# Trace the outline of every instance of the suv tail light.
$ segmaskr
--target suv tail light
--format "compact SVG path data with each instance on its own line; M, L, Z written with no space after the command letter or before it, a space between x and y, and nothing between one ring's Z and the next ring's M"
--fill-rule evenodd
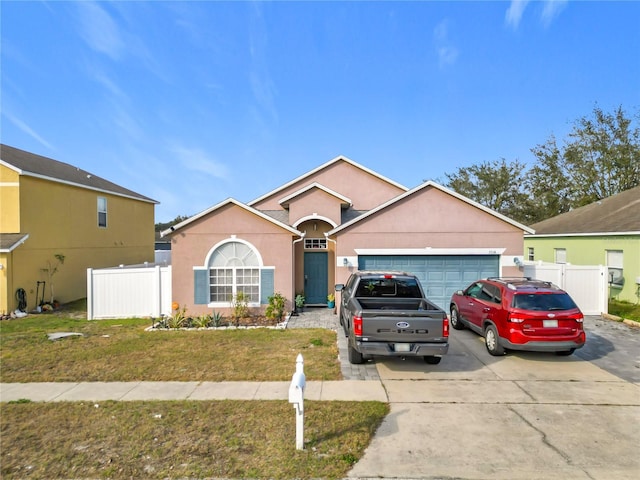
M527 321L527 316L522 314L509 314L508 317L508 322L515 323L523 323L526 319Z
M354 335L357 336L362 336L363 332L363 322L362 317L357 316L353 316L353 327Z
M444 316L443 321L443 336L445 337L449 337L449 320L447 316Z

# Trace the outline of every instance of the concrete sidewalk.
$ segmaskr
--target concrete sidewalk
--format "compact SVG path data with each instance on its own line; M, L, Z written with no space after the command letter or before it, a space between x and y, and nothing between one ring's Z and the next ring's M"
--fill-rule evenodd
M58 383L47 382L43 383L0 383L0 401L5 402L23 399L46 402L73 401L104 401L108 400L123 401L158 400L219 400L226 399L249 400L288 400L289 382L77 382ZM344 381L313 381L307 382L304 396L305 400L320 400L363 401L373 400L388 402L386 392L381 382L371 381L346 380Z
M99 401L114 400L121 401L144 400L217 400L226 399L249 400L288 400L289 382L79 382L0 383L0 401L4 402L24 399L47 402L66 401ZM371 361L361 365L351 365L348 361L346 339L338 322L338 318L331 309L324 308L306 308L304 312L289 318L286 328L325 328L337 331L337 339L340 365L344 380L338 381L308 381L305 390L305 399L327 401L331 400L358 401L374 400L384 402L388 401L387 394L380 380L375 363ZM292 375L295 370L295 357L291 367Z

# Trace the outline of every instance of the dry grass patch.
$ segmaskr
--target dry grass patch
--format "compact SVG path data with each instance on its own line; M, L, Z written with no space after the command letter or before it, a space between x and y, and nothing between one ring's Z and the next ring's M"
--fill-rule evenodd
M324 329L304 329L278 330L262 328L246 330L185 330L144 331L150 324L150 320L140 319L92 321L44 316L0 322L0 356L3 382L120 381L289 381L295 368L295 358L301 352L305 360L305 373L308 380L335 380L341 378L336 339L336 332ZM55 332L76 332L84 335L53 341L49 340L47 334Z
M362 455L372 436L388 411L388 405L377 402L321 402L309 401L305 403L305 451L295 450L295 420L292 405L282 401L217 401L213 402L177 401L173 402L104 402L97 406L92 403L17 403L3 404L0 422L2 439L1 468L2 478L109 478L113 479L134 478L344 478L351 467Z

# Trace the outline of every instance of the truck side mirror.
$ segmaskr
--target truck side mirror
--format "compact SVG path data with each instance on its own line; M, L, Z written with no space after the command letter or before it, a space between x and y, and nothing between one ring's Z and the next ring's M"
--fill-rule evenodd
M339 291L338 292L343 290L344 288L344 284L336 284L335 287L335 291Z

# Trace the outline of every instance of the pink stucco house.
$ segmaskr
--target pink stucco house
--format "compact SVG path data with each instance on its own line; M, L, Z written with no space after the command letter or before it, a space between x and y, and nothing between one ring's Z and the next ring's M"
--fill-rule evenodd
M445 308L452 293L479 278L490 276L521 275L515 261L522 259L524 232L533 233L530 229L431 181L409 189L345 157L340 156L246 204L229 198L161 233L172 242L173 299L193 314L225 309L235 292L242 291L250 296L252 307L264 306L275 291L284 294L291 306L296 294L304 292L308 305L326 305L327 294L334 291L334 284L344 282L353 270L391 269L412 272L419 276L429 298Z

